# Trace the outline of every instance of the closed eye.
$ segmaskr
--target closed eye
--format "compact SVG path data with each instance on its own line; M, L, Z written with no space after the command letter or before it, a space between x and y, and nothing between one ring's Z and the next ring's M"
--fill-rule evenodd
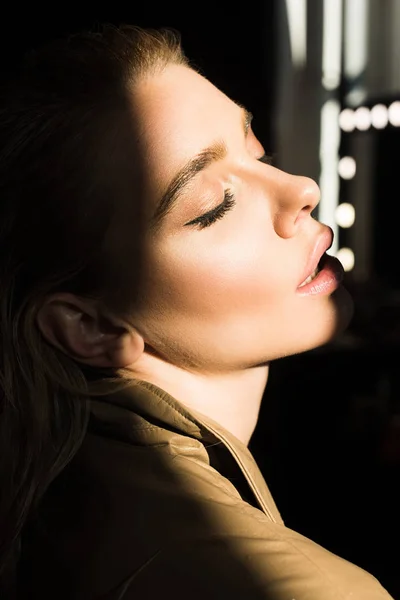
M235 206L235 199L233 193L226 189L223 202L215 208L185 224L187 226L196 225L198 229L203 229L208 227L220 219ZM260 157L257 160L271 166L273 158L272 155L265 154Z
M233 194L230 190L226 190L224 194L224 199L222 203L213 209L191 221L185 224L186 226L195 225L200 229L208 227L220 219L229 211L235 206L235 199Z

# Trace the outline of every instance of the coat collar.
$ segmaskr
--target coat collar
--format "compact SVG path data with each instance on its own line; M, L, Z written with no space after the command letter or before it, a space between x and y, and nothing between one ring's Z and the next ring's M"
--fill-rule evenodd
M252 455L246 446L232 434L215 421L183 405L165 391L150 383L139 380L132 380L130 386L102 398L91 399L91 417L97 428L106 433L109 429L122 441L148 446L184 443L185 438L197 439L206 445L222 443L229 452L239 467L256 499L260 509L273 521L282 523L282 519L264 479ZM177 434L171 438L171 432Z

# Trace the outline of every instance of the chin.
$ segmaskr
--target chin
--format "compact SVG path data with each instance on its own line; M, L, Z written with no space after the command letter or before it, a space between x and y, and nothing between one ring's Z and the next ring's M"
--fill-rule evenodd
M354 308L354 304L352 298L347 290L343 286L339 286L330 297L330 315L326 322L326 327L322 326L319 330L322 337L318 336L313 345L310 345L309 350L323 346L333 341L346 330L350 323L353 316Z
M354 304L352 298L349 293L343 286L339 286L332 294L329 298L329 315L325 314L322 320L318 318L314 323L315 327L308 338L304 338L304 344L300 343L298 349L291 354L298 354L322 347L333 341L346 330L352 319L354 310Z

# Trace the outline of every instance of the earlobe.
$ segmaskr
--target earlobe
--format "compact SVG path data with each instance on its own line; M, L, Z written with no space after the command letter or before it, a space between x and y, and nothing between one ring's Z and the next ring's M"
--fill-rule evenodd
M54 346L78 362L95 367L108 368L122 368L134 364L144 351L144 340L137 331L111 321L110 317L102 314L95 302L81 298L72 294L56 294L47 299L37 313L37 324L43 336L50 345Z

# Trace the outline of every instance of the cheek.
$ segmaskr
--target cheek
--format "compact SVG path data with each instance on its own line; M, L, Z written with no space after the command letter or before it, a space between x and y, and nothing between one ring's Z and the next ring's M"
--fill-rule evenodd
M267 240L265 234L261 236L230 235L225 241L222 227L211 236L204 236L205 239L172 247L162 254L154 271L157 275L154 283L158 289L157 295L164 305L166 301L174 311L182 312L218 314L240 310L252 310L257 307L267 308L275 305L287 296L288 289L292 286L289 265L283 266L273 257L280 256L281 250Z

